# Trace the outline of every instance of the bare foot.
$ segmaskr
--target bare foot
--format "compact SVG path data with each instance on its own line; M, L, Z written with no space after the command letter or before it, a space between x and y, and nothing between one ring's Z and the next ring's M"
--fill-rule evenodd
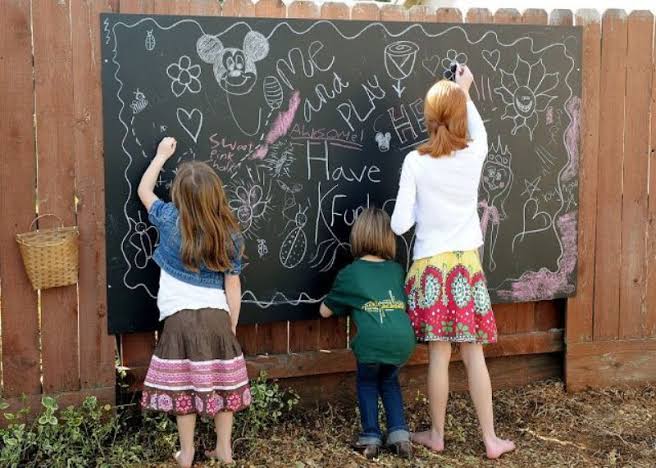
M185 452L181 450L181 451L176 452L173 456L178 465L183 468L191 468L193 464L194 455L193 451L189 452Z
M515 445L512 441L499 438L495 436L494 438L488 441L483 441L485 442L487 458L491 459L497 459L505 453L515 450Z
M222 463L230 464L234 462L231 454L230 453L222 455L220 454L218 449L214 449L216 450L209 451L205 451L205 455L207 458L220 461Z
M436 432L430 430L411 434L411 440L414 442L424 446L435 452L442 452L444 449L444 440L443 436L439 436Z

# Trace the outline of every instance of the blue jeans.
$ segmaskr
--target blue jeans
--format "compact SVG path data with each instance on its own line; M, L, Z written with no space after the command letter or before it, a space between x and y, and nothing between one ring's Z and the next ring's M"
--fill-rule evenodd
M409 440L409 432L405 421L403 401L398 376L400 367L384 364L369 364L357 363L357 390L362 429L358 443L362 445L382 445L382 434L378 420L378 398L381 397L385 411L388 431L387 445Z

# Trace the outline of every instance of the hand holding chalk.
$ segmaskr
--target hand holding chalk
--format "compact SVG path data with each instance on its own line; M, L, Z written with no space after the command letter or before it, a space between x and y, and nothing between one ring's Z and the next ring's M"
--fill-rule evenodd
M171 137L166 137L159 143L156 155L162 157L167 161L175 152L177 143L175 139Z
M456 71L455 76L455 82L461 87L467 94L473 81L473 77L472 73L469 68L465 65L459 64Z

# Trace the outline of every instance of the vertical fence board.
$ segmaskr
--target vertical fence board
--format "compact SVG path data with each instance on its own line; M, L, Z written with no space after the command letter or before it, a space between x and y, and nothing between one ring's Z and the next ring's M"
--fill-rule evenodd
M377 4L373 3L357 3L352 7L351 14L351 19L356 20L367 20L376 21L380 19L380 9Z
M32 289L25 273L15 237L16 233L26 231L35 214L35 196L36 162L34 151L32 50L31 37L31 14L29 2L18 0L0 1L0 87L3 91L0 107L0 210L3 218L0 229L1 327L3 397L40 393L41 388L39 362L39 330L37 310L37 295Z
M208 16L220 16L222 13L222 7L221 3L217 0L192 0L189 9L189 15ZM254 16L254 10L253 13L251 16Z
M593 334L594 289L595 269L597 197L598 183L599 135L601 44L601 26L599 14L596 10L578 10L575 17L575 24L582 27L582 96L580 132L579 189L578 230L578 257L577 290L576 296L569 299L567 304L566 339L568 343L592 340Z
M603 14L601 53L601 78L600 91L603 98L600 102L600 115L607 117L600 120L599 133L599 146L597 218L594 318L594 339L617 339L619 329L619 286L621 242L622 176L623 153L624 107L625 101L627 29L626 14L621 10L608 10Z
M344 317L332 317L327 319L321 319L319 323L319 349L342 349L347 347L347 319ZM350 9L345 3L327 2L321 6L321 18L333 20L346 20L350 18Z
M381 7L380 13L380 17L381 21L408 21L408 10L402 6L398 5L392 5L386 4Z
M71 9L73 57L74 121L73 135L76 172L77 218L80 227L79 315L80 375L81 388L112 386L115 380L114 363L115 339L107 333L107 309L105 288L106 278L105 252L104 199L104 182L101 78L100 67L99 13L113 11L109 1L71 0Z
M646 315L645 305L646 285L646 258L647 200L649 160L649 147L652 55L653 15L647 11L634 11L628 16L625 120L624 143L624 159L621 238L621 265L619 281L620 295L620 310L619 337L624 338L635 338L643 336L643 328Z
M556 26L573 26L573 15L571 10L563 9L555 9L550 12L549 18L549 24Z
M472 8L467 11L466 18L466 23L493 23L493 17L489 9L483 8Z
M462 12L457 8L439 8L436 12L436 21L442 23L462 23L463 21Z
M320 325L319 318L310 320L294 321L289 323L289 351L293 352L310 351L319 349ZM293 18L314 19L319 18L321 14L319 6L311 1L301 0L303 1L296 1L288 5L287 12L287 18ZM318 306L315 311L318 318Z
M256 354L285 353L288 351L288 321L276 322L256 325ZM255 16L265 18L284 18L286 15L286 5L280 0L259 0L255 5Z
M250 0L225 0L222 6L222 15L230 17L251 17L255 16L255 4Z
M500 335L517 333L519 329L521 320L520 316L534 312L527 304L512 304L501 304L495 306L495 316L497 320L498 331ZM499 24L518 24L522 22L522 15L515 9L502 8L496 11L493 17L493 22Z
M54 2L46 0L33 0L33 38L34 50L37 154L38 158L38 198L40 214L52 213L60 217L67 226L75 224L74 204L75 176L75 163L73 152L74 103L72 83L72 64L70 10L69 2ZM77 289L73 286L41 291L41 327L43 384L45 392L79 390ZM53 221L46 219L40 226L52 227Z
M651 103L650 113L651 117L651 126L649 152L649 189L647 240L647 276L646 287L647 291L646 304L646 314L644 322L644 332L645 336L652 337L656 336L656 162L654 158L656 158L656 33L653 41Z

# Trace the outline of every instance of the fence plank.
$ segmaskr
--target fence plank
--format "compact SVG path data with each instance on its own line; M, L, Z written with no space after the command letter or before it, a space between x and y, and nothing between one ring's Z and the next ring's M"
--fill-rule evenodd
M373 3L361 3L357 2L352 8L351 13L351 20L370 20L375 21L380 19L380 9L377 4Z
M462 23L463 21L462 12L457 8L439 8L436 12L436 21L442 23Z
M596 10L578 10L575 17L575 24L582 27L582 115L580 133L579 191L578 228L578 257L577 290L576 296L568 300L567 308L566 335L568 343L593 340L593 327L596 227L598 178L599 120L600 96L601 38L601 26L599 14Z
M126 334L120 336L120 343L121 365L127 367L141 367L148 366L154 350L156 341L154 332L142 332Z
M319 318L310 320L294 321L289 323L289 352L311 351L319 349L320 324ZM300 18L315 19L321 17L321 12L319 6L311 1L304 0L300 1L296 1L288 5L287 10L287 18ZM318 306L316 312L318 318Z
M621 265L619 281L620 295L620 312L619 334L620 338L634 338L643 336L643 329L646 316L645 301L646 289L646 258L647 200L649 161L649 149L651 85L653 29L654 17L649 11L633 11L628 18L625 121L621 242Z
M189 9L189 15L208 16L220 16L222 13L222 7L221 3L217 0L192 0ZM254 16L254 8L253 13L251 16Z
M101 102L100 44L99 37L100 32L99 13L113 11L109 1L71 0L71 11L73 56L74 122L73 134L77 187L77 218L80 229L79 316L80 370L81 388L113 386L115 379L114 365L115 351L115 339L107 334L107 310L105 286L106 282L104 214L105 210L104 195L103 136Z
M0 224L0 251L1 307L2 376L4 397L35 394L41 391L39 363L39 330L37 308L37 296L29 284L15 239L15 233L26 231L35 214L35 195L36 159L34 154L33 97L33 82L31 14L29 2L18 0L0 1L0 87L3 91L0 112L0 210L3 220ZM20 196L15 196L18 188Z
M600 121L599 142L596 254L594 316L594 339L616 339L619 331L619 286L621 241L622 175L624 115L623 111L625 102L627 29L626 15L623 10L608 10L603 14L602 27L601 60L601 75L600 94L604 97L600 102L600 114L608 117Z
M332 317L327 319L321 319L319 323L319 349L341 349L347 347L347 319L344 317ZM335 2L325 2L321 8L321 19L346 20L350 18L350 10L346 4Z
M483 8L472 8L467 11L465 22L470 23L493 23L493 16L489 9Z
M573 26L573 14L571 10L565 9L555 9L550 12L549 18L549 24L556 26Z
M656 157L656 36L655 34L653 45L654 56L652 67L652 86L651 93L652 97L650 113L651 117L651 131L649 153L650 166L649 167L649 192L647 238L647 276L646 287L647 291L646 306L646 314L644 322L644 335L650 337L656 336L656 262L653 261L656 259L656 162L654 158Z
M256 354L285 353L288 351L288 321L283 321L256 325ZM255 5L255 16L266 18L284 18L286 15L286 5L280 0L259 0Z
M386 4L381 7L380 13L380 17L381 21L408 21L408 10L402 6L398 5L392 5Z
M494 310L499 334L513 334L518 332L523 316L530 313L535 313L525 304L500 304L495 306ZM509 9L498 9L493 16L493 22L499 24L518 24L522 22L522 15L515 9Z
M75 188L75 163L73 152L74 103L72 83L72 56L69 2L54 2L46 0L34 0L32 4L36 117L36 144L38 159L38 180L37 190L40 214L53 213L60 217L67 226L75 224L74 204ZM43 383L45 393L79 389L77 289L73 286L41 291L41 328ZM42 227L54 226L54 221L46 220L38 224Z
M255 16L255 4L250 0L225 0L222 6L222 15L232 17L251 17Z

